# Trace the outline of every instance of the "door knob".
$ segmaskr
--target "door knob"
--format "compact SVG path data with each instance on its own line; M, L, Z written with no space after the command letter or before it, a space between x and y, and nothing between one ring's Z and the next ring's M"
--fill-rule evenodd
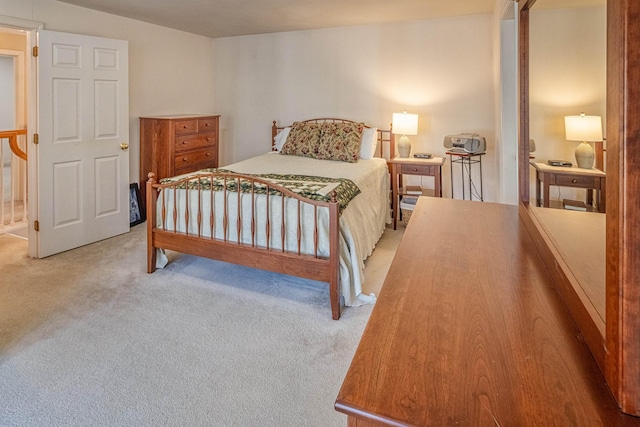
M129 146L128 143L121 143L120 146L121 150L125 151L127 150Z

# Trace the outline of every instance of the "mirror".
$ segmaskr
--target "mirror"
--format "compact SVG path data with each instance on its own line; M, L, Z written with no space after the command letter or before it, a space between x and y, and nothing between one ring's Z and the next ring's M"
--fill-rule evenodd
M601 117L603 133L606 128L606 0L537 0L529 13L529 137L533 142L530 155L529 179L530 212L534 215L561 259L576 293L587 309L601 336L605 336L606 279L605 274L605 216L606 204L604 199L597 203L601 196L605 197L605 173L577 167L575 151L582 142L570 140L576 138L565 134L565 116L578 116L582 114ZM547 160L562 160L573 163L572 169L548 165ZM602 154L602 145L590 142L590 146ZM604 162L600 160L597 166L604 171Z
M637 261L637 249L640 245L640 194L637 190L640 179L640 169L638 165L637 136L640 132L640 69L632 66L640 55L640 2L623 2L612 0L606 1L607 55L606 135L607 141L606 170L606 322L602 320L557 248L556 239L547 233L535 212L535 195L530 195L529 139L529 17L536 0L520 0L518 4L519 14L519 89L520 95L518 152L520 213L525 226L531 234L555 284L580 331L580 337L589 347L622 411L630 415L640 416L640 351L640 311L638 307L638 290L640 286L640 265Z

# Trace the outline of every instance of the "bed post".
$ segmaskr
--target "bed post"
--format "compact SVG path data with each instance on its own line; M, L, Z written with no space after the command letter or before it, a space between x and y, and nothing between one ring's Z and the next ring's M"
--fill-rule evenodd
M275 138L278 132L276 121L277 120L274 120L272 126L272 130L271 149L273 151L275 151Z
M153 244L153 230L155 226L156 216L156 210L157 192L153 189L153 185L155 182L155 174L151 172L148 175L148 180L146 184L146 198L147 230L147 273L153 273L156 268L156 249Z
M390 160L393 160L395 157L395 137L393 133L392 124L391 122L389 129L390 135Z
M336 320L340 319L341 309L340 295L339 288L340 284L339 269L340 252L339 243L339 205L337 201L337 196L334 190L331 195L331 199L329 205L329 227L330 233L329 240L329 283L330 299L333 319Z

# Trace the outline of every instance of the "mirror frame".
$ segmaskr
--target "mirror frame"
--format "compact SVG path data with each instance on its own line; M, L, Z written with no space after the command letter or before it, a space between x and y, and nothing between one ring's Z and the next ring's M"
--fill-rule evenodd
M556 285L607 382L622 411L632 415L640 415L640 322L640 252L640 2L607 0L607 105L606 118L607 152L606 277L606 314L605 325L599 324L592 312L594 308L584 303L568 269L530 207L529 178L529 12L536 0L520 0L518 4L519 12L519 138L518 158L520 214L533 237Z

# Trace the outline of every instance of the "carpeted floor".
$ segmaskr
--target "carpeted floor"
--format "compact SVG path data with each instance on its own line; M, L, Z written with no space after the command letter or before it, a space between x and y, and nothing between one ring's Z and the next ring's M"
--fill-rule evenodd
M0 234L0 426L346 426L346 417L333 409L334 400L373 306L347 307L339 321L331 320L326 284L183 255L170 254L171 265L150 275L145 273L145 227L141 225L124 235L44 259L28 259L25 240ZM366 267L366 292L378 292L403 231L388 229Z

